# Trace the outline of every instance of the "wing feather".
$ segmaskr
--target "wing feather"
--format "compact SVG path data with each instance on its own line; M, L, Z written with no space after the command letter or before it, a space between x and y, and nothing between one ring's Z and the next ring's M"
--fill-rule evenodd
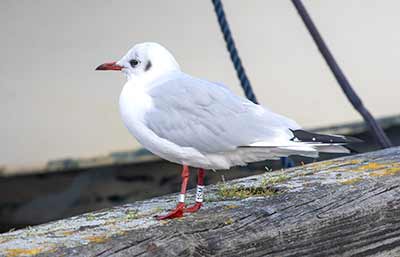
M146 114L145 119L147 125L155 134L176 144L183 147L192 147L204 153L214 153L231 151L241 146L246 146L259 141L267 141L273 144L286 143L293 135L288 128L295 129L300 127L293 121L270 111L243 98L236 95L226 87L182 74L153 87L149 92L154 102L154 109Z

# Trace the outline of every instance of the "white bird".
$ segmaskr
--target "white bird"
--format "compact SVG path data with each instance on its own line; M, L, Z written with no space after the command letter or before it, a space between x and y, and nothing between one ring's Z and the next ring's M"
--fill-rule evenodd
M310 157L318 157L318 152L345 153L350 152L342 145L359 140L349 137L317 134L304 131L295 121L275 113L264 107L234 94L231 90L221 84L190 76L182 71L172 54L158 43L142 43L134 46L119 61L102 64L95 70L118 70L125 74L127 78L119 99L120 112L125 125L133 136L146 148L153 153L169 161L183 165L181 193L177 207L168 214L158 218L163 219L181 217L184 212L195 212L202 206L204 169L229 169L230 167L268 159L275 159L292 155L300 155ZM188 166L199 168L196 201L194 206L186 208L184 203L189 171Z

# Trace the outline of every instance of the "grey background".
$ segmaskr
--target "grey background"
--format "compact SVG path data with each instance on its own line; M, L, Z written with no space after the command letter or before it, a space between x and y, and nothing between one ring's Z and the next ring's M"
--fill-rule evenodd
M0 5L0 116L0 164L20 164L37 163L57 158L89 156L138 147L137 142L130 136L120 120L118 110L118 97L125 78L119 73L94 72L94 68L102 62L119 59L133 44L145 41L153 41L161 43L172 51L184 71L193 75L225 83L238 94L242 93L223 41L210 1L182 0L158 1L154 0L140 1L130 0L108 1L1 0ZM297 14L290 1L266 0L241 1L225 0L224 4L242 59L260 102L275 111L295 119L306 128L360 120L358 115L346 100L329 71ZM369 109L378 117L398 113L399 83L400 31L399 1L345 0L325 1L309 0L304 2L335 55Z

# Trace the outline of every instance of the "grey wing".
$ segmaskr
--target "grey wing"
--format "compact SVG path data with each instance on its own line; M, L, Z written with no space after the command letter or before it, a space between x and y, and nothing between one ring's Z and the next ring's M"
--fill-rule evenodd
M246 99L235 95L228 88L203 80L183 75L153 87L149 92L154 102L154 109L146 114L145 118L147 126L158 136L184 147L192 147L204 153L212 153L229 151L241 146L246 146L261 141L273 140L283 135L286 142L292 135L288 127L297 125L290 120L269 111L258 105L252 103Z

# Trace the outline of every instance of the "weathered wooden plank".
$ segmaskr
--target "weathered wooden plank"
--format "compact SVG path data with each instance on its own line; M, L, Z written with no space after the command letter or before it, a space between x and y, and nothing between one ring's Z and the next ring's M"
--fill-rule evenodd
M207 206L196 214L188 215L181 219L163 222L154 220L153 215L174 206L176 195L170 195L106 210L100 211L0 235L0 256L27 256L36 254L40 256L216 256L400 256L400 147L380 151L337 159L241 179L218 185L207 186Z

